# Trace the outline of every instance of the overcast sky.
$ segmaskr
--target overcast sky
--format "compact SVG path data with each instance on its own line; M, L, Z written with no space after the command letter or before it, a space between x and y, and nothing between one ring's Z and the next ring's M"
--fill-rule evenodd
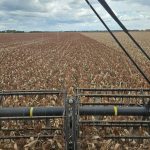
M14 29L19 30L29 31L38 30L48 31L63 30L103 30L105 29L101 24L92 11L86 3L85 0L0 0L0 30ZM150 0L106 0L116 14L122 21L128 29L145 29L150 28ZM102 17L111 28L112 29L120 29L117 25L100 5L96 0L89 0L93 5Z

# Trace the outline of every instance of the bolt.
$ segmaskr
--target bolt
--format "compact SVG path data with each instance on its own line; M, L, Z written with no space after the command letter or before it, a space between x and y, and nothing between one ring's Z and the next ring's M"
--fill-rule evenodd
M74 100L73 102L73 99L69 99L69 104L73 104Z

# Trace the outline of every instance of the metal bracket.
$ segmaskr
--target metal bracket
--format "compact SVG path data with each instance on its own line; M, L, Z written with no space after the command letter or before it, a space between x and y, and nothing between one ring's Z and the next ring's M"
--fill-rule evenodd
M3 96L0 96L0 108L2 108L2 103L3 105L2 100L3 102ZM0 130L2 126L2 121L0 121Z
M78 114L77 111L78 113L77 108L77 103L75 98L71 97L71 98L66 99L65 106L65 125L64 123L65 130L66 146L66 150L77 150L77 138L78 126L78 122L77 118Z

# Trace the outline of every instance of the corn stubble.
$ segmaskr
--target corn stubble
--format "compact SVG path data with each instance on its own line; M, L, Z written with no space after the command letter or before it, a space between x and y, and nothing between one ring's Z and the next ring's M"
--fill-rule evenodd
M70 95L74 94L74 87L95 88L97 87L102 88L145 88L149 87L145 80L141 76L122 52L115 47L106 46L108 44L101 43L77 33L43 33L33 34L24 34L6 35L2 34L0 38L0 83L0 90L10 90L25 89L29 90L38 89L60 89L64 88L67 89ZM93 126L92 128L85 127L81 127L86 133L80 131L80 135L84 135L86 139L80 139L81 148L90 150L101 149L105 150L109 149L115 150L126 149L124 150L134 149L143 149L149 147L147 139L140 143L136 140L129 141L121 140L122 141L105 140L101 139L101 136L108 135L130 135L136 132L135 129L126 129L116 128L99 129ZM18 150L23 149L27 150L32 149L32 150L40 148L44 150L51 149L64 149L64 140L55 137L58 133L58 131L53 133L55 138L50 138L46 140L42 140L38 138L43 131L41 129L47 126L41 121L27 121L25 124L19 120L17 123L13 121L6 121L4 126L6 129L13 128L21 128L28 132L27 129L34 128L34 134L39 136L35 138L31 136L30 139L21 139L10 142L6 140L0 143L0 148L3 149L7 148ZM7 107L28 106L58 106L63 105L63 101L56 96L48 96L42 97L38 96L30 97L17 97L8 97L3 101L3 106ZM64 122L60 119L56 119L50 122L55 127L62 127ZM146 66L142 56L138 55L141 64L148 74L150 74L150 70L149 66ZM1 131L0 135L15 135L26 134L15 131L8 133ZM148 134L144 129L140 129L140 134L143 135ZM112 117L105 117L104 120L113 120L118 118ZM137 118L123 117L121 119L135 120ZM83 101L86 102L87 98ZM89 135L92 139L88 138ZM93 121L94 117L92 117Z

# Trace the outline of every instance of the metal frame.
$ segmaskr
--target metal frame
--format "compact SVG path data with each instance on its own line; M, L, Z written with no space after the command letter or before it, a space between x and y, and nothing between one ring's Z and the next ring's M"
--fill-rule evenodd
M88 115L97 116L95 115L101 116L99 115L108 116L113 115L117 117L122 115L129 116L136 116L134 115L141 116L148 115L147 117L143 117L143 119L141 120L132 121L127 120L121 121L123 120L114 121L94 120L84 120L80 117L79 125L79 129L83 126L92 127L96 126L95 127L99 129L104 129L102 130L109 128L129 128L133 127L137 128L137 129L142 127L147 128L149 132L150 130L149 112L150 110L149 104L150 98L150 89L120 89L100 89L96 88L96 89L83 88L80 88L76 89L76 97L79 97L80 115ZM115 136L109 135L111 136L104 136L100 138L105 139L111 139L115 140L126 139L124 140L131 139L150 139L150 136L136 136L132 135L128 136ZM86 98L86 102L82 101L82 98ZM83 136L79 136L79 140L85 137ZM144 110L145 108L145 114L143 113L141 114L142 110ZM92 141L92 137L88 137L91 139ZM124 100L126 101L124 104ZM138 104L134 103L138 102ZM105 102L102 101L105 100ZM96 103L95 101L96 98Z
M10 121L21 121L21 123L26 122L29 120L28 123L34 121L41 120L45 122L45 127L40 129L42 131L40 135L35 135L34 127L29 129L23 128L14 128L6 129L1 126L1 130L4 134L5 136L1 135L0 138L0 140L4 140L7 139L12 140L12 139L16 140L22 138L30 138L31 136L36 138L43 139L62 137L62 141L63 140L65 139L63 138L66 133L63 127L61 128L56 128L50 125L49 120L61 119L65 120L65 116L63 114L64 109L61 108L64 108L60 106L56 107L40 107L40 109L33 107L20 107L22 108L14 107L3 107L2 104L3 100L5 100L4 97L23 96L34 96L38 95L42 96L51 95L56 95L59 97L61 97L62 101L66 99L67 95L67 92L64 90L17 90L8 91L4 90L5 91L0 91L1 109L0 121L2 125L5 120L5 122ZM10 136L7 134L11 133L12 131L15 133L21 133L18 135ZM46 114L47 110L49 110L49 115ZM53 133L57 131L58 132L56 136L56 134L54 135ZM23 135L22 133L27 133ZM6 133L7 133L6 136L5 133Z
M82 126L107 128L106 127L114 128L115 127L126 128L135 127L140 128L138 127L150 128L150 120L149 122L150 112L149 102L150 98L150 89L84 89L79 88L75 90L75 97L67 97L67 92L63 91L44 90L26 91L0 91L1 101L3 97L18 95L16 96L23 95L21 96L34 95L56 95L63 96L64 106L46 107L17 107L12 108L6 107L0 107L0 122L4 121L19 120L25 121L28 120L46 120L51 119L60 118L64 119L64 128L58 128L47 126L40 131L64 131L65 147L66 150L73 150L80 149L79 139L81 138L80 133L79 135L81 125ZM142 116L148 119L147 120L129 121L118 121L88 120L82 120L80 116L122 116ZM150 136L113 136L105 136L100 138L109 139L107 138L114 139L150 139ZM15 136L0 136L0 140L9 139L29 138L32 135L19 135ZM4 133L9 131L19 131L23 133L24 129L16 129L12 128L7 130L8 129L0 128ZM89 99L95 99L101 102L82 102L82 97ZM45 135L41 134L38 138L53 138L53 135ZM142 100L142 103L136 105L134 102L130 103L131 102L133 98L135 102L136 101ZM129 103L118 102L118 101L126 99ZM109 103L102 102L103 99L107 99ZM33 131L34 129L30 127L29 131ZM32 117L30 113L31 109L32 108ZM113 102L111 102L112 98ZM61 135L57 135L60 137ZM114 102L116 100L117 102Z

